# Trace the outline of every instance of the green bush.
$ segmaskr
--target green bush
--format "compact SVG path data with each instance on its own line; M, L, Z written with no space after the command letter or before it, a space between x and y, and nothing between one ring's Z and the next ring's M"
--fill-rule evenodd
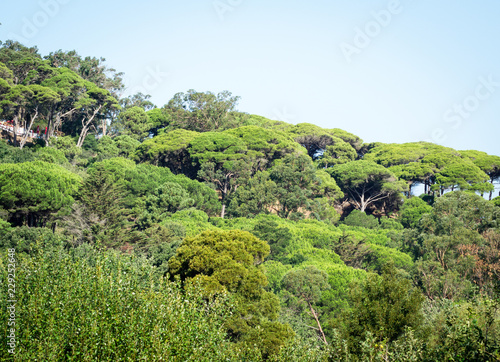
M364 227L369 229L373 229L379 227L379 222L374 216L370 215L358 210L354 210L344 219L343 224L351 226L357 226Z
M154 278L154 269L145 260L109 252L97 253L88 248L82 253L76 253L75 257L61 249L57 252L49 254L41 250L35 255L16 254L17 263L16 284L16 360L31 361L161 361L219 361L227 359L241 360L240 351L227 341L223 325L224 320L230 313L232 308L230 299L222 294L218 298L207 301L201 297L196 286L182 290L177 284ZM0 310L0 354L7 357L7 307ZM3 281L7 276L7 253L1 253L0 268ZM7 283L2 283L2 294L7 293Z

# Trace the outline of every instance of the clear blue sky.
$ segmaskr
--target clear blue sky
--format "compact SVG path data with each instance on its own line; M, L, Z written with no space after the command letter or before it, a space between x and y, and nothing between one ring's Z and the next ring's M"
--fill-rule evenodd
M29 46L37 45L42 55L57 50L76 50L80 55L105 57L108 65L124 72L128 92L147 91L158 106L163 106L175 93L190 90L218 92L226 89L241 97L238 110L292 123L309 122L328 128L341 128L360 136L366 142L406 142L427 140L458 149L476 149L500 155L500 7L500 1L404 0L385 1L335 0L298 1L288 0L199 0L135 1L21 0L3 1L0 7L0 40L15 39Z

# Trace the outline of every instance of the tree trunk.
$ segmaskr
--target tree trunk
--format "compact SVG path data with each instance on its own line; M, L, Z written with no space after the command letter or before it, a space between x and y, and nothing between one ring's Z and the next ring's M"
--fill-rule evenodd
M107 120L105 119L104 118L101 122L101 124L102 136L106 136L107 132Z
M94 119L95 117L102 107L102 105L98 105L100 106L94 111L92 115L88 120L89 121L85 122L85 117L82 121L82 125L83 127L81 132L77 143L77 147L81 148L86 137L91 123Z
M18 133L20 119L22 118L21 110L19 110L17 115L15 115L13 121L14 121L13 128L13 142L14 146L16 146L18 145L17 136L17 131Z
M224 218L225 214L225 198L227 194L228 189L227 184L227 182L224 183L224 188L223 188L221 197L222 199L222 205L221 218Z
M323 331L317 315L310 302L308 300L308 304L310 308L310 310L317 323L319 331L320 331L322 337L325 344L326 345L328 345L325 335Z
M24 146L26 142L35 119L38 115L38 108L36 108L35 113L35 115L31 117L31 119L29 125L26 125L25 130L25 132L21 139L20 144L20 148L21 150Z
M366 204L364 197L364 194L362 194L360 198L360 210L361 212L365 212L367 206L367 202Z

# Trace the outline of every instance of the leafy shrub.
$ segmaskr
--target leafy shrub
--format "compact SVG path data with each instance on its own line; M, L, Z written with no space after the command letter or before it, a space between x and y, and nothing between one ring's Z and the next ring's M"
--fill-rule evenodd
M233 359L241 360L240 351L227 341L223 325L224 320L231 312L231 301L223 294L208 302L202 298L196 286L187 287L183 292L177 284L154 278L154 269L145 260L109 252L99 253L87 249L77 258L62 250L51 255L41 250L34 257L17 253L16 300L16 337L17 341L16 360L30 360L113 361L140 360L197 361ZM0 309L0 354L7 357L7 308ZM0 272L4 281L7 276L7 253L2 253L0 261ZM2 294L7 293L7 283L2 283Z
M358 210L354 210L344 219L343 224L351 226L357 226L364 227L369 229L373 229L379 227L379 222L374 216L370 215Z

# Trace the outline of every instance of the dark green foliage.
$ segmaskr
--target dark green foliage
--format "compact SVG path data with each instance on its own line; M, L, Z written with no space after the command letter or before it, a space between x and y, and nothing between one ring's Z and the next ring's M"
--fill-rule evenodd
M152 128L147 114L142 107L134 106L134 107L128 108L120 113L116 122L114 122L114 126L119 134L123 136L128 136L136 140L140 141L145 139L149 134L149 129Z
M0 231L0 249L3 254L6 249L15 249L17 253L26 253L30 254L41 249L47 250L51 249L64 247L69 244L69 239L63 235L53 233L52 229L46 228L41 228L22 226L23 227L9 228Z
M172 121L176 127L199 132L204 132L230 128L233 122L232 112L234 111L240 97L234 96L228 91L224 91L217 94L210 92L197 92L191 89L186 93L178 93L168 102L167 107L172 113Z
M326 272L318 270L315 266L308 266L304 269L292 269L284 276L282 282L283 288L294 296L299 301L299 305L302 304L302 309L309 310L316 323L320 338L322 338L324 343L328 344L320 322L318 314L314 307L316 303L320 300L322 292L330 287L328 283L328 275Z
M316 179L316 170L310 158L305 155L289 155L275 165L270 171L270 179L275 182L277 188L276 193L279 204L278 214L282 217L286 218L293 212L297 212L299 208L308 206L308 199L312 194L311 188L312 184Z
M422 257L417 263L416 278L420 286L426 295L431 298L440 297L456 299L471 296L475 286L483 292L492 293L498 273L496 271L499 264L498 254L500 237L497 229L500 218L499 210L491 203L476 195L464 192L451 192L437 199L431 212L423 216L419 230L424 233L421 238L414 241L418 245L407 244L410 249L418 250Z
M402 224L398 221L392 218L387 217L383 217L379 219L380 223L380 226L378 226L382 229L395 230L401 230L404 228Z
M169 222L164 225L155 225L147 229L143 233L143 237L141 242L134 245L134 249L140 254L143 254L151 260L151 264L157 268L156 271L158 275L165 276L168 271L168 262L175 254L182 241L185 236L185 228L180 224L173 222Z
M149 227L164 220L169 216L176 212L193 206L194 200L189 197L189 193L179 184L171 182L167 182L157 188L145 197L145 210L137 222L140 228L144 229Z
M420 291L411 287L411 282L398 275L396 269L388 263L383 270L382 276L370 275L364 284L354 286L350 294L351 310L344 318L345 331L351 346L354 350L359 349L359 344L364 338L366 332L371 332L378 342L393 341L403 334L406 327L418 327L422 321L420 309L424 299Z
M82 145L82 149L87 151L96 152L98 149L98 142L96 138L94 137L86 137ZM104 136L105 138L110 136Z
M168 167L174 174L183 174L191 178L195 178L199 169L193 165L188 150L190 143L198 134L197 132L189 131L182 129L177 129L169 132L164 133L150 139L146 139L141 145L139 145L134 153L133 158L137 161L151 163L158 166Z
M371 229L378 228L379 224L378 220L372 215L368 215L364 212L358 210L354 210L344 219L343 223L346 225L363 227Z
M217 214L220 210L221 206L215 191L206 185L182 175L175 175L167 168L159 167L146 164L141 164L126 171L124 178L124 184L128 194L126 197L128 207L135 208L138 214L143 213L145 206L146 198L157 189L166 183L174 183L182 187L187 193L187 197L193 201L193 206L212 215Z
M432 211L432 207L420 198L416 197L413 197L405 201L405 202L401 208L400 211L399 219L402 225L406 228L415 228L418 226L421 219L423 215Z
M277 186L275 182L270 179L270 175L268 171L261 171L263 172L258 172L250 179L236 190L229 204L228 212L231 216L242 217L254 217L261 213L269 213L274 205L277 201Z
M107 246L116 246L121 245L128 241L131 237L130 230L127 230L128 224L127 220L128 212L124 207L123 192L123 187L115 182L110 175L100 171L95 171L85 180L80 193L80 198L82 210L81 217L84 221L82 226L88 225L90 230L83 227L80 234L89 235L87 239L80 241L86 241L94 243L100 243ZM81 220L75 220L76 224ZM79 213L74 213L75 217Z
M20 163L25 162L34 161L35 158L32 151L26 148L21 149L8 145L4 140L0 140L0 163Z
M280 227L277 223L271 220L261 219L254 227L252 233L260 239L268 242L270 249L269 259L278 260L285 260L285 255L286 255L288 246L292 238L292 235L288 229L284 227Z
M346 194L351 202L355 205L357 209L364 212L370 205L383 200L389 200L394 197L399 198L401 192L406 191L407 187L406 183L397 180L396 176L388 169L371 161L363 160L359 160L351 162L337 165L327 171L335 178L341 188Z
M447 300L439 300L425 303L424 307L425 315L423 330L429 334L427 347L424 356L424 360L452 361L456 360L467 361L497 361L500 353L498 316L499 308L498 302L479 296L472 302L468 303L453 303Z

